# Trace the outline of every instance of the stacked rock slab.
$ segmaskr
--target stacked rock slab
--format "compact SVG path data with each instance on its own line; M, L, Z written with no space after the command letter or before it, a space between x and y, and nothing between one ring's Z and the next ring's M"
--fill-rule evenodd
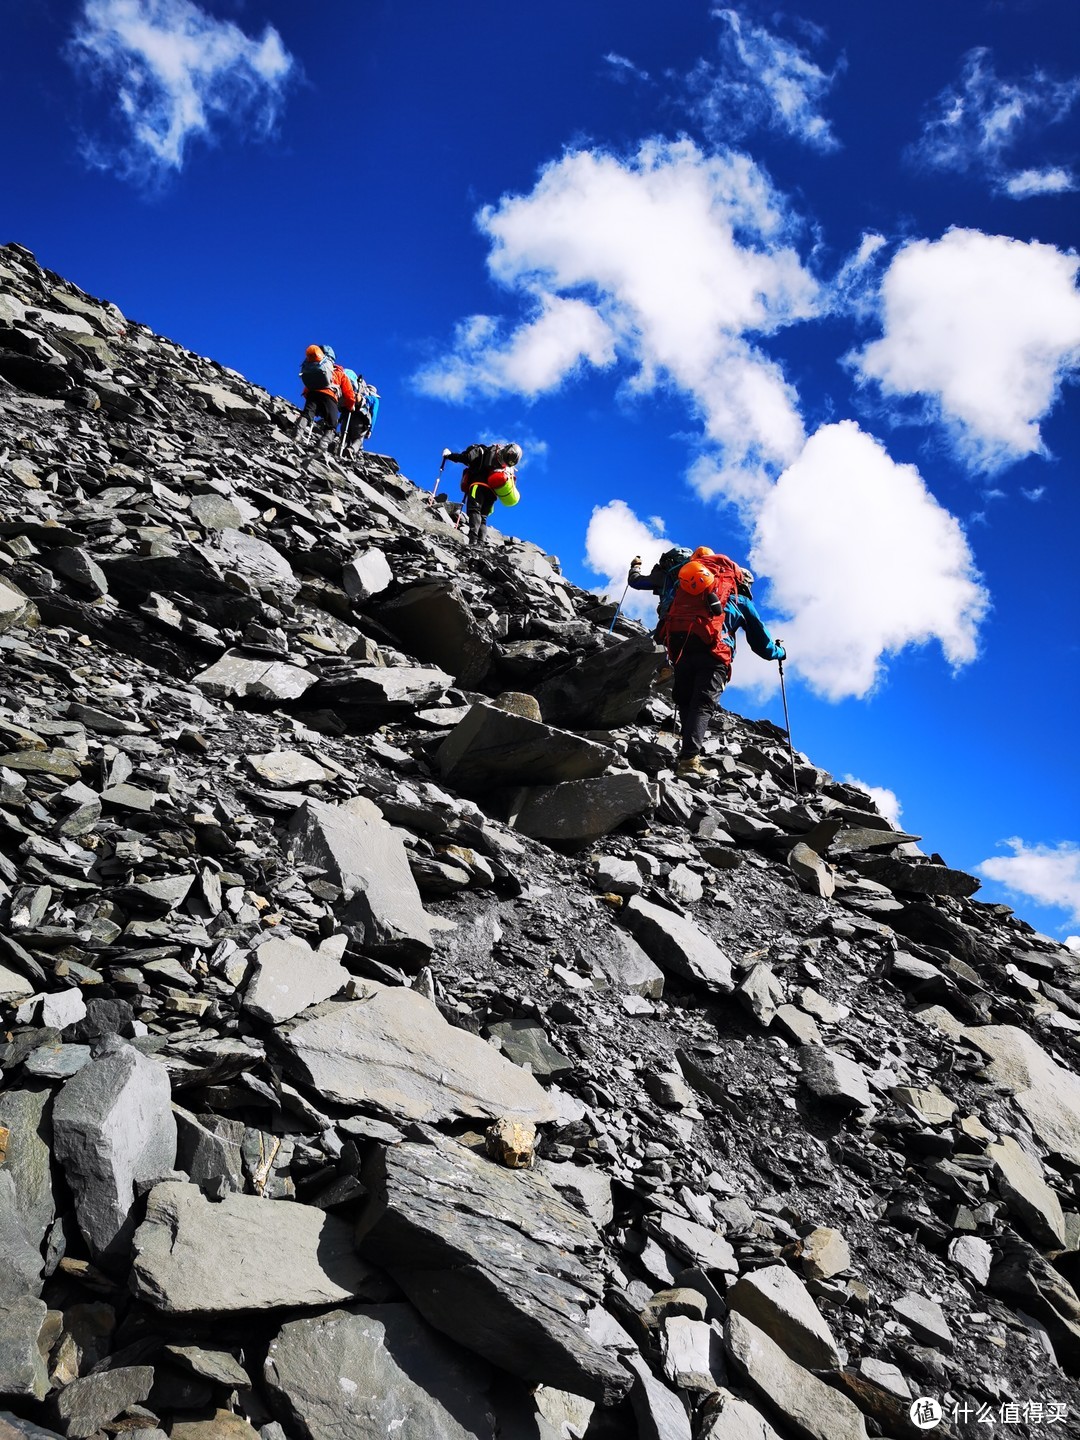
M297 441L294 405L160 336L5 246L0 248L0 1439L300 1440L373 1435L530 1440L761 1440L909 1435L918 1398L969 1408L1010 1426L1009 1397L1039 1397L1047 1433L1069 1433L1080 1410L1080 964L883 818L868 795L798 757L794 795L785 735L768 723L719 712L707 739L705 776L677 778L656 649L642 630L570 583L535 545L494 534L480 551L384 456L326 457Z

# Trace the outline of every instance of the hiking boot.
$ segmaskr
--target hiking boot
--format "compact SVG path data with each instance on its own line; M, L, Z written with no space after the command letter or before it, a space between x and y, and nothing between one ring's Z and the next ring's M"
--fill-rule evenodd
M691 775L701 775L706 773L705 767L699 755L680 757L676 765L676 774L680 776Z

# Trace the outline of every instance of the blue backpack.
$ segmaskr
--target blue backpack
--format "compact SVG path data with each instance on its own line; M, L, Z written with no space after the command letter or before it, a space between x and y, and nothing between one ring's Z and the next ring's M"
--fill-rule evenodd
M678 585L679 570L692 558L692 551L687 547L674 547L663 553L657 563L657 567L661 573L662 581L658 603L658 623L664 620L675 596Z

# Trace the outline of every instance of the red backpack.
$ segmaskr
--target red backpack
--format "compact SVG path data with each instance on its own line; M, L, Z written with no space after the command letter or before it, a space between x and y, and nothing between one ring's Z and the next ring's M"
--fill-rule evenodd
M724 638L724 608L737 591L741 568L726 555L699 557L694 563L704 565L715 577L711 590L701 594L693 594L677 585L669 610L660 628L660 637L671 655L673 638L695 635L720 659L730 666L732 658L732 647ZM721 609L715 613L711 612L707 600L707 595L715 596ZM686 641L681 638L677 643L676 661Z

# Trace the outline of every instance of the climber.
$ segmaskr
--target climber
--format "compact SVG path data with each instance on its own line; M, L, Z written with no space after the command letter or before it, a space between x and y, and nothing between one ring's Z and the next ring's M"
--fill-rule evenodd
M502 443L486 446L475 442L459 453L443 450L443 460L466 465L461 482L468 522L469 544L475 545L484 543L487 520L497 499L509 507L517 504L520 498L516 483L516 467L522 460L522 448L514 443Z
M754 576L724 555L698 554L682 566L671 603L657 635L666 646L674 670L673 697L679 716L682 739L676 770L678 774L702 773L700 754L714 705L730 678L738 630L744 629L751 649L763 659L781 661L787 656L782 644L770 636L751 598Z
M316 345L309 345L299 372L304 385L303 394L305 402L298 426L298 437L314 431L316 419L323 419L324 427L320 433L324 436L328 447L333 447L339 419L339 404L350 410L355 402L355 394L345 372L336 362L333 350ZM302 428L306 422L308 428L306 433Z
M693 557L688 547L672 547L663 553L647 575L642 575L641 570L642 561L639 555L632 559L627 578L627 586L636 590L648 590L658 596L657 632L668 611L677 586L679 569Z
M364 441L370 436L378 411L380 397L374 386L365 381L364 376L346 367L344 373L350 383L355 396L353 408L342 415L341 432L343 445L346 450L362 449Z

